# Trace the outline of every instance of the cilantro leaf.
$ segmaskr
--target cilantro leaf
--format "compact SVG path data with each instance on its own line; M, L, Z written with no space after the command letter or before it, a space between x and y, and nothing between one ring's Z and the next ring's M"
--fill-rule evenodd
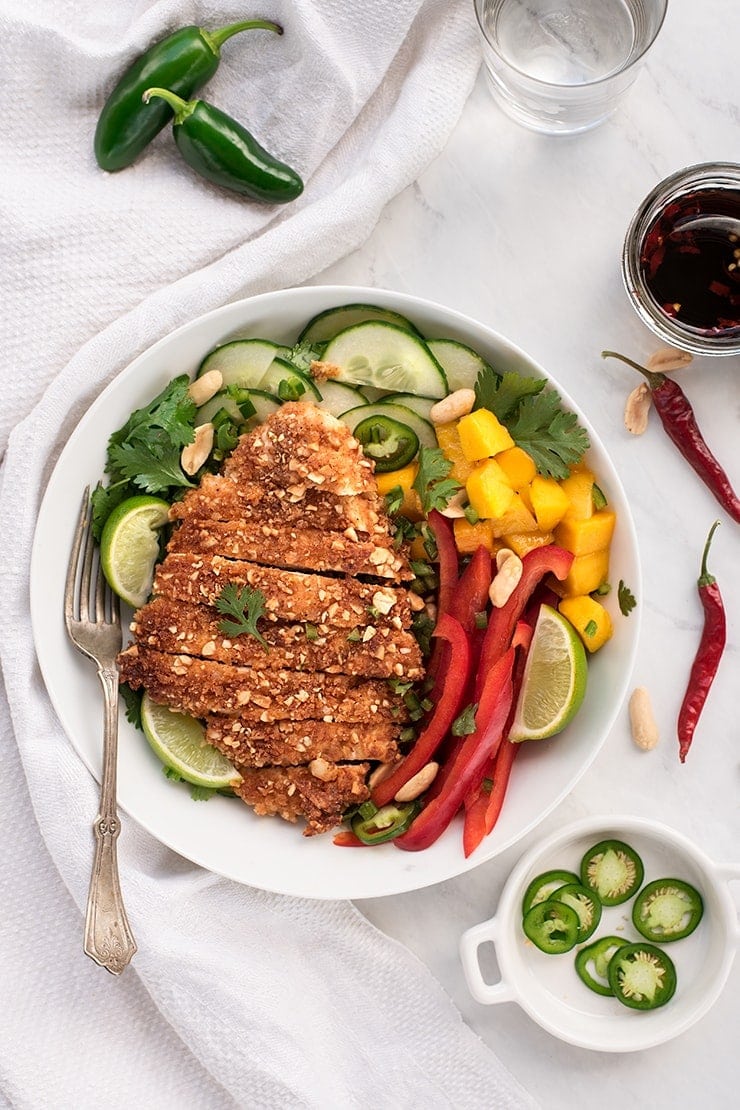
M465 708L452 724L451 731L452 735L457 737L469 735L475 732L476 728L475 716L478 708L478 703L473 703L466 706Z
M148 493L152 494L165 492L173 486L193 487L180 466L181 449L179 445L171 441L161 431L140 440L137 435L132 441L128 440L120 444L113 444L109 449L109 457L116 475L128 480Z
M567 477L570 472L570 466L580 461L590 444L587 432L579 425L576 414L562 409L560 395L553 389L549 389L526 397L521 401L515 417L508 424L509 431L516 444L527 452L533 459L539 473L559 479Z
M134 690L126 683L122 682L119 686L119 694L125 706L125 713L126 719L138 729L141 729L141 707L142 693Z
M413 488L419 496L424 514L428 515L433 509L441 510L447 507L450 500L462 487L455 479L448 478L452 465L440 449L421 446L418 455L418 471L413 483Z
M193 441L193 426L196 407L188 393L190 382L189 376L183 374L174 379L150 402L145 406L132 412L125 424L110 436L109 445L122 444L135 436L139 437L146 436L148 428L157 428L165 432L169 441L181 447Z
M265 650L269 650L269 645L257 628L257 622L265 613L265 595L261 590L252 588L246 585L240 589L235 583L230 583L223 588L216 602L217 611L235 619L219 621L219 629L227 636L235 637L244 634L252 635L261 643Z
M293 347L282 348L276 352L278 356L290 362L297 369L308 372L312 362L321 360L327 344L323 342L315 343L304 341L296 343Z
M404 489L399 485L395 485L385 496L385 508L387 513L391 516L399 512L404 500Z
M99 544L106 520L115 508L134 492L129 484L124 481L105 488L99 482L91 495L91 507L92 511L91 528L93 537Z
M628 616L631 611L635 608L637 603L634 595L627 585L620 579L617 592L619 607L621 612L624 616Z
M499 375L488 366L480 371L475 384L476 403L474 408L485 408L492 412L502 424L515 412L523 398L541 393L546 383L545 379L526 377L510 371Z
M192 800L197 801L209 801L217 792L217 790L192 784L194 785L190 785L190 795Z

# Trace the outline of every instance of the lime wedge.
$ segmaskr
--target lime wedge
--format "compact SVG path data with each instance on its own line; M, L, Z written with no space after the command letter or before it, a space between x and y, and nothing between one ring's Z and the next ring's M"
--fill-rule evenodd
M143 495L126 499L111 513L104 526L100 543L100 555L103 572L107 581L115 593L134 608L139 608L145 603L151 591L155 563L159 553L159 544L157 532L168 520L169 504L162 499Z
M152 749L165 766L175 771L187 782L199 786L214 789L225 789L240 778L234 767L218 750L206 742L204 726L196 719L153 702L145 691L141 706L141 718L143 731Z
M575 629L562 615L547 605L542 605L540 610L524 672L522 685L509 738L515 742L544 739L553 736L565 727L578 711L585 695L587 675L587 661L584 647Z

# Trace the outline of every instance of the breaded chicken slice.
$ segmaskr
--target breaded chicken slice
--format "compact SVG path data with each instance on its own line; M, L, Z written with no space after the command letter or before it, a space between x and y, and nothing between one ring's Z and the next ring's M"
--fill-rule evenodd
M145 688L154 701L201 718L213 713L234 714L260 722L317 719L330 721L383 720L403 721L407 714L403 701L383 680L316 672L312 673L279 669L263 670L213 662L184 654L172 655L164 654L140 644L134 644L118 656L121 679L134 689Z
M386 720L370 724L365 722L331 723L316 720L304 722L283 721L267 724L231 717L212 715L205 719L207 739L235 764L250 767L302 765L318 757L330 762L373 760L388 764L398 758L397 737L400 727Z
M246 634L235 636L224 635L219 626L224 618L214 608L158 597L136 612L131 628L137 642L164 653L193 655L219 662L268 669L289 669L387 678L398 674L395 664L402 663L404 678L415 679L422 675L421 654L416 640L409 632L393 630L388 624L378 627L369 613L365 613L365 623L349 631L322 625L322 630L315 624L261 622L260 633L269 645L269 650L253 636Z
M305 621L321 626L351 629L366 622L371 608L377 615L373 618L377 627L385 625L396 630L411 627L411 613L408 590L385 583L381 585L361 582L351 578L334 578L324 575L265 567L242 560L232 560L222 556L170 553L156 569L153 590L155 595L183 601L214 605L226 585L249 586L265 594L266 620Z
M370 792L365 782L369 767L369 763L349 764L327 764L318 760L307 766L283 768L273 767L258 769L238 768L243 781L235 786L235 792L260 815L278 815L292 823L304 817L307 824L303 834L309 836L328 831L340 824L344 811L368 799Z
M329 532L314 528L284 525L279 519L270 524L250 521L210 521L187 518L174 531L168 545L168 553L213 554L274 567L339 573L353 576L362 575L382 579L409 580L414 577L404 552L394 550L392 546L378 545L370 539L351 538L343 533Z
M333 532L344 532L349 529L377 537L387 543L389 524L378 503L378 498L365 495L339 495L327 493L319 486L310 488L296 501L286 489L266 489L263 484L252 482L237 483L235 479L206 473L198 487L188 491L183 498L171 505L170 520L279 522L288 526L300 525Z
M380 504L374 479L374 465L364 454L361 446L344 424L323 410L311 404L286 403L253 431L244 436L224 464L223 474L240 485L250 482L260 483L264 489L283 489L299 501L309 488L318 487L328 495L353 496L363 495Z

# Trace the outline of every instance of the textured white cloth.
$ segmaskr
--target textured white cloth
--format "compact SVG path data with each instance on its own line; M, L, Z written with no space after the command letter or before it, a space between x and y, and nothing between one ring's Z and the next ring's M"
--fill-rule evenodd
M34 656L28 614L29 562L35 516L50 468L81 412L109 379L143 349L188 319L238 296L298 284L364 241L388 199L409 183L444 145L471 87L478 61L471 6L466 0L273 0L246 14L243 4L78 0L0 0L6 114L3 131L3 396L0 452L7 445L0 502L0 648L6 697L0 697L0 846L4 895L0 926L3 1014L0 1024L0 1094L12 1107L337 1107L525 1107L532 1104L493 1054L469 1031L436 981L406 949L378 933L349 903L317 903L274 896L214 876L179 858L127 819L120 843L120 870L139 949L133 965L116 981L81 954L82 916L91 860L91 821L98 790L61 731L44 691ZM136 166L113 176L97 170L91 153L95 119L112 77L148 43L188 21L216 28L246 15L274 17L286 27L283 38L253 31L229 42L206 95L242 121L304 176L308 187L298 202L281 210L262 207L210 188L181 165L169 135L162 134Z

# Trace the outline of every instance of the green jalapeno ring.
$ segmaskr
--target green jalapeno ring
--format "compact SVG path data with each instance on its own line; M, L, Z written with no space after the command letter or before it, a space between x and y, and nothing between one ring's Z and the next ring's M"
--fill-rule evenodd
M622 938L611 935L599 939L579 950L575 958L575 967L578 975L584 984L595 993L608 997L612 997L614 993L608 981L608 968L612 958L627 942Z
M364 843L370 845L385 843L399 836L407 830L419 811L419 803L415 801L404 803L391 803L376 810L371 814L363 817L362 806L351 820L351 831Z
M568 870L552 869L535 877L527 887L522 902L522 914L525 915L532 906L546 900L559 888L567 884L579 883L578 875Z
M411 427L390 417L374 414L359 422L353 430L353 434L363 447L364 454L374 461L376 473L392 472L405 466L415 458L419 449L419 438Z
M569 883L560 887L551 894L547 900L560 902L574 909L579 919L579 929L576 943L580 944L586 941L595 931L600 921L602 913L602 905L597 895L579 883Z
M608 980L615 997L627 1007L638 1010L652 1010L666 1004L674 995L677 982L676 970L672 961L660 948L644 942L625 945L614 954L608 965Z
M687 882L672 878L663 878L648 883L638 895L632 909L633 924L640 934L648 940L664 944L685 938L695 930L701 920L704 910L703 899L697 890Z
M523 930L528 939L539 949L546 954L561 954L571 950L577 942L580 923L578 913L569 905L548 900L533 905L523 917Z
M212 32L196 26L182 28L156 43L135 61L121 77L108 97L97 122L94 140L95 157L100 167L111 173L130 166L145 148L173 116L171 106L160 100L148 105L142 101L143 93L152 86L165 86L180 96L188 98L208 81L219 66L221 45L231 37L245 30L262 29L283 34L281 25L265 20L240 21Z
M274 204L292 201L303 191L303 182L295 171L266 151L242 125L219 109L203 100L186 101L168 89L150 88L142 94L145 101L155 97L167 102L174 112L173 135L179 151L186 163L203 177L213 183L250 198Z

